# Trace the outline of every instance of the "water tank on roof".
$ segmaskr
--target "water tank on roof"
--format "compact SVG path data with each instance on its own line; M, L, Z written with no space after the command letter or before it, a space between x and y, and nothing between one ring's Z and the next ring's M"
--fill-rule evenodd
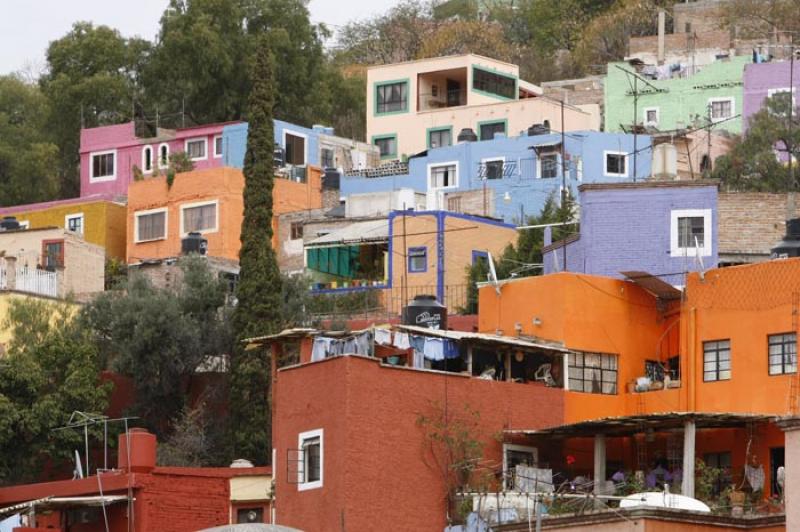
M16 230L21 228L20 224L14 216L4 216L0 222L0 231L5 231Z
M673 179L677 177L677 148L674 144L666 143L657 145L653 149L652 172L654 177L658 179Z
M771 253L772 258L788 258L800 256L800 218L786 220L786 234L782 241L778 243L777 247L772 248Z
M457 143L468 142L473 142L478 140L478 138L474 131L470 128L463 128L459 133L457 137Z
M402 323L406 325L411 325L435 329L440 329L445 330L447 327L447 308L436 300L436 297L432 295L417 295L408 306L404 308L403 312Z
M207 239L203 238L201 234L197 232L190 232L186 237L181 240L181 251L183 255L187 255L191 253L196 253L202 255L206 255L208 246Z
M527 131L528 137L532 136L548 134L550 133L549 121L545 124L537 123L530 126Z
M145 473L150 471L155 468L156 464L157 441L156 436L150 433L146 429L140 428L130 428L127 433L119 434L118 445L118 468L132 472L140 472Z

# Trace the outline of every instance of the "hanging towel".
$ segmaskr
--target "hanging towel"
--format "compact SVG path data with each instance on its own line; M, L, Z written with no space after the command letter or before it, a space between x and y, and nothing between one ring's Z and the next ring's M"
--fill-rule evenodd
M444 358L449 359L459 358L460 356L459 348L457 343L451 340L444 340Z
M759 465L755 467L748 464L745 467L745 476L753 491L760 491L764 489L765 475L763 465Z
M413 368L424 369L425 367L425 362L424 353L414 350L413 355Z
M367 356L371 356L371 350L372 337L370 332L365 332L361 334L354 337L355 347L354 353L357 354Z
M376 328L374 332L375 336L375 342L382 345L391 345L392 341L392 334L390 330L386 329L380 329Z
M394 346L401 349L407 349L411 347L408 333L400 332L396 332L394 335Z
M415 351L424 352L425 337L415 336L409 336L409 341L410 345Z
M444 360L444 343L442 339L436 338L425 338L423 351L426 359L437 361Z
M330 350L331 344L333 340L331 338L321 337L316 337L313 342L311 360L312 362L322 360L328 356Z

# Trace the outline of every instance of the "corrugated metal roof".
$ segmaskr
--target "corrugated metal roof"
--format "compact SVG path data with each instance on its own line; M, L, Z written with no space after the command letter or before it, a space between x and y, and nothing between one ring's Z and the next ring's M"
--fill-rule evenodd
M432 329L423 327L407 325L397 325L396 328L409 332L426 336L430 336L450 339L458 341L471 341L475 342L496 344L531 349L555 351L561 353L567 353L571 351L566 348L562 344L539 339L518 337L502 336L484 333Z
M370 242L377 242L388 241L389 233L389 223L387 219L380 219L353 223L344 227L310 241L305 244L306 247L319 247Z

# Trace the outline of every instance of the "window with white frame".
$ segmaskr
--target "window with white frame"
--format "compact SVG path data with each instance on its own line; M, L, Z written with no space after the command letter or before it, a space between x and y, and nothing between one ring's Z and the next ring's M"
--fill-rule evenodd
M191 232L208 233L217 231L218 205L217 201L198 203L181 206L181 230L184 235Z
M659 122L659 108L655 107L649 108L644 108L644 124L647 126L657 126Z
M505 443L503 445L503 473L505 489L515 491L527 484L526 478L518 478L516 472L517 466L537 467L538 463L538 451L536 447Z
M734 102L734 98L713 98L708 101L709 110L712 122L716 122L728 119L733 117L735 109Z
M185 142L185 150L188 156L192 161L203 160L207 158L207 138L198 138L196 139L190 139Z
M429 177L429 189L436 189L458 187L458 164L454 162L453 163L433 164L429 165L428 169Z
M167 232L167 211L165 208L147 211L143 211L135 213L135 242L145 242L165 239Z
M169 144L164 143L159 146L158 159L158 163L159 169L166 169L169 164L169 152L170 154Z
M539 168L539 177L543 179L550 178L556 178L558 175L558 155L555 153L544 153L539 156L538 162Z
M712 216L711 209L686 209L671 211L670 250L672 257L691 256L697 256L699 251L700 256L710 256L712 252L712 235L711 230Z
M221 158L223 155L223 139L222 135L218 135L214 137L214 147L213 158Z
M108 151L92 153L90 155L91 164L90 169L90 181L107 181L116 179L116 150L110 150Z
M323 487L324 459L324 438L323 429L309 431L298 434L298 446L301 456L300 466L298 469L298 490L301 491Z
M626 152L604 151L604 176L621 177L628 177L628 172L627 163L628 155Z
M797 369L797 344L796 333L787 333L783 334L768 335L768 349L769 375L775 375L796 373Z
M78 213L77 214L67 215L65 217L65 228L69 231L75 233L79 235L83 235L84 231L84 213Z
M704 356L704 375L703 380L707 382L711 381L728 380L731 378L731 351L730 340L713 341L703 342Z
M154 167L153 150L152 146L145 146L142 151L142 169L144 173L151 173Z

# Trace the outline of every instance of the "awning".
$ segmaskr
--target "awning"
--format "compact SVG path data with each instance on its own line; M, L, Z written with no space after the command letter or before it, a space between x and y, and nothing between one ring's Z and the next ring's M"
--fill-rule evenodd
M610 417L547 428L527 430L506 430L504 434L513 435L577 437L590 437L600 433L609 436L629 436L651 429L655 431L663 431L683 428L686 421L694 421L696 428L742 428L752 423L773 421L776 417L762 414L731 413L677 412L665 412L630 416Z
M389 233L389 223L387 219L380 219L360 222L355 222L310 241L305 244L305 248L312 247L326 247L351 244L383 242L388 241Z
M530 350L540 350L562 353L567 353L572 352L559 343L551 342L536 338L501 336L484 333L432 329L423 327L407 325L397 325L396 328L408 332L424 336L429 336L467 342L491 344L492 345L518 348Z
M95 506L97 507L127 501L128 497L124 495L107 495L103 496L88 496L66 497L47 497L33 500L0 509L0 516L24 512L28 511L32 507L39 509L46 509L87 506Z
M658 298L664 300L673 300L680 299L681 295L681 291L661 279L646 272L638 271L629 271L625 272L619 272L625 277L638 285L646 291Z
M529 148L537 151L541 149L552 148L557 147L561 145L561 140L551 140L553 141L548 141L537 143L532 144Z

